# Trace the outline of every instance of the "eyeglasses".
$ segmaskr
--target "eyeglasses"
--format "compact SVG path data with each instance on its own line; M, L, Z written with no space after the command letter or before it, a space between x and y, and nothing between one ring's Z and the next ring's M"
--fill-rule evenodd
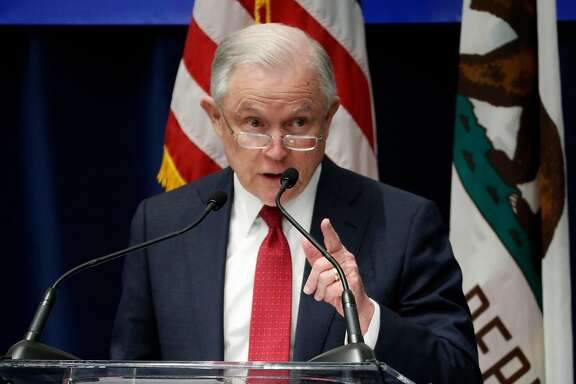
M236 142L240 147L248 149L264 149L270 146L275 136L263 133L235 132L232 128L224 114L222 108L220 108L221 114L230 133L234 138ZM299 135L287 134L279 137L285 149L296 151L301 151L301 152L314 150L323 139L322 135L318 136L308 135Z

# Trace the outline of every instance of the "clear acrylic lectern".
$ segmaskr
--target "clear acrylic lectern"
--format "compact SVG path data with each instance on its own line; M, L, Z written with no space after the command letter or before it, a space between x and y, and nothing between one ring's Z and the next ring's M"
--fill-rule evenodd
M66 384L83 383L144 384L289 384L295 383L326 384L344 383L349 384L413 383L384 363L303 363L298 362L284 363L187 362L82 361L2 360L0 364L0 384L28 384L61 383Z

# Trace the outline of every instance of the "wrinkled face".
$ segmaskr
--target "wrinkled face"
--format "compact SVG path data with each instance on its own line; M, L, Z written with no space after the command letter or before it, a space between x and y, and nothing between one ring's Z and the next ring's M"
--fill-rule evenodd
M327 107L313 72L308 66L301 65L274 71L257 66L245 64L235 68L229 80L226 94L217 105L212 98L203 99L202 105L210 117L217 134L221 137L229 164L235 172L244 188L257 197L266 205L275 205L274 200L280 185L280 177L283 171L290 167L296 168L300 175L297 184L283 195L283 202L295 197L304 189L323 157L325 148L325 142L331 120L339 105L337 100ZM302 152L289 150L283 146L280 137L286 134L324 136L314 150ZM270 145L263 149L249 149L241 147L236 141L230 129L235 132L265 133L274 137Z

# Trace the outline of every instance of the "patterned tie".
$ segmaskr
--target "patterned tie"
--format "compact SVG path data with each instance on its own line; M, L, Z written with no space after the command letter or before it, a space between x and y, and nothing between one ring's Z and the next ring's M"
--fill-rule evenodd
M267 224L269 228L268 234L261 244L256 265L250 328L249 350L248 361L288 361L290 356L291 308L292 298L292 269L290 249L282 228L282 216L280 210L275 207L264 206L259 214Z

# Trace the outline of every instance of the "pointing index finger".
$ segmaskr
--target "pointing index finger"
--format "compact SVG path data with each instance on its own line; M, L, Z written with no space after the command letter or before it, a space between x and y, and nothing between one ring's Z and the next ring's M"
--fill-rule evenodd
M329 219L326 218L321 221L321 228L324 238L325 247L330 254L336 253L344 248L342 243L337 233L331 223Z

